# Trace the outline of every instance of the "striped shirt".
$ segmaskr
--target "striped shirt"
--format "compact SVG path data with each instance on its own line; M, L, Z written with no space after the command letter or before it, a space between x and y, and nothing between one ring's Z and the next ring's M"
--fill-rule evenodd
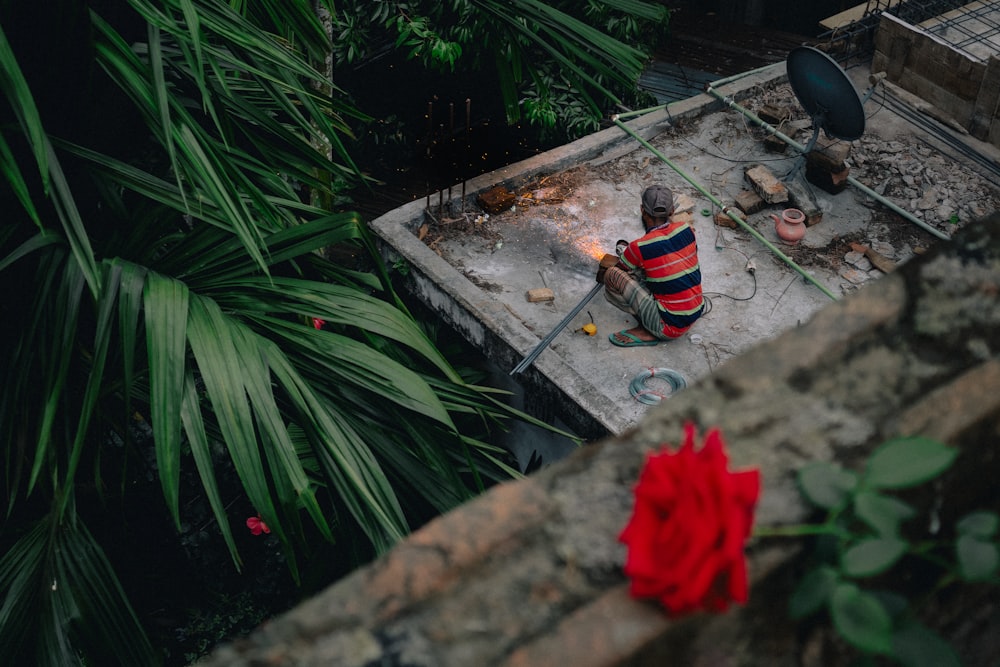
M644 276L644 284L656 298L664 324L672 328L683 329L691 326L702 315L703 305L701 278L695 235L689 224L683 221L665 223L649 231L643 236L629 244L622 254L622 262L631 269L642 269Z

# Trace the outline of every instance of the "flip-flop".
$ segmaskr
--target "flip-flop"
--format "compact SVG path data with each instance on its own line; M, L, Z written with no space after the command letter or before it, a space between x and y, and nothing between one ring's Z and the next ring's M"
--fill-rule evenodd
M615 345L621 347L631 347L650 346L657 345L660 341L657 340L647 341L641 339L627 330L623 330L615 334L610 334L609 337L610 342ZM623 335L631 340L628 342L622 342L616 338L616 335Z

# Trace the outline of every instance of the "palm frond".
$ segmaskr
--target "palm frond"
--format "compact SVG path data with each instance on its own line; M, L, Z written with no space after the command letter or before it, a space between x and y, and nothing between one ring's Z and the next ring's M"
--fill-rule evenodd
M0 559L0 590L7 592L0 613L0 649L11 664L35 664L41 667L62 667L81 664L76 644L71 642L71 637L86 637L82 643L97 647L98 652L118 664L149 665L159 661L126 597L116 576L102 549L71 509L61 522L50 515L39 521L15 542Z

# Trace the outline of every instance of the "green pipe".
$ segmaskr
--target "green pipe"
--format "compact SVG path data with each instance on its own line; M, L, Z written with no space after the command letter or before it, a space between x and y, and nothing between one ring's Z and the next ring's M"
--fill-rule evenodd
M618 118L630 118L634 116L637 116L664 109L672 103L667 103L639 110L632 110L617 114L613 117Z
M738 224L761 242L779 258L832 299L837 301L837 297L816 279L803 269L754 229L748 225L743 219L732 211L730 207L725 205L673 163L661 152L619 120L616 115L611 119L617 126L633 137L698 190Z
M753 70L736 74L716 81L708 85L709 90L713 86L719 86L772 69L776 66L773 64L769 64Z
M875 199L896 213L917 225L936 237L943 240L950 240L950 236L914 216L910 213L861 183L852 176L848 176L847 182L869 196ZM737 103L730 98L724 96L712 88L717 84L710 84L707 89L709 93L715 96L730 108L738 111L751 120L801 153L805 153L806 147L780 132L774 127Z
M775 65L766 65L756 69L734 75L709 84L709 87L720 85L772 69ZM664 109L671 104L678 103L675 101L639 110L630 110L616 115L617 118L629 118Z

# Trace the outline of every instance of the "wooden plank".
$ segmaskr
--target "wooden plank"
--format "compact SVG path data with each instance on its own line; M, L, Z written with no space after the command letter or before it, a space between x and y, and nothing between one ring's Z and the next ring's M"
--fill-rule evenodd
M827 30L835 30L846 27L852 23L862 19L868 7L869 3L863 3L843 11L820 21L818 25ZM888 0L882 10L890 8L901 3L904 0Z

